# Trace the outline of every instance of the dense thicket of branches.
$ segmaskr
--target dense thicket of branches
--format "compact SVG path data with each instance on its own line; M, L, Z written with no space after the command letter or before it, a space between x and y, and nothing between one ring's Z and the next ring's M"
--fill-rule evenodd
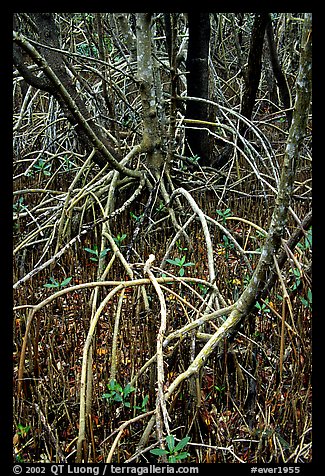
M311 462L311 252L312 248L311 207L311 60L312 30L310 14L130 13L20 13L14 15L13 50L14 150L14 343L15 347L14 454L15 461L38 462L287 462Z

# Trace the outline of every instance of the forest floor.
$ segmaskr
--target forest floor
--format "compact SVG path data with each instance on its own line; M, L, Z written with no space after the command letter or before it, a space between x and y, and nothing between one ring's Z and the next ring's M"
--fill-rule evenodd
M173 433L179 441L187 436L191 438L186 446L187 458L182 461L195 463L238 462L307 462L311 459L311 284L309 276L301 271L311 252L311 230L294 250L293 261L297 266L287 264L285 270L285 291L279 282L265 300L257 303L245 325L219 348L206 364L200 376L199 396L194 392L190 382L185 382L170 402L169 411ZM104 462L118 433L112 462L150 462L158 460L149 450L155 447L156 441L154 431L148 441L147 451L137 454L137 446L150 417L147 413L155 408L156 390L156 368L155 362L140 374L141 369L156 352L156 340L159 327L159 302L152 286L147 285L150 312L144 308L139 286L125 288L118 323L117 310L122 292L117 293L102 310L93 347L93 368L92 411L88 424L91 444L88 449L88 462ZM14 427L15 461L34 462L55 462L61 453L69 463L74 461L78 426L81 371L84 345L90 324L92 289L86 287L62 295L40 309L30 333L24 372L24 398L15 398ZM96 281L98 262L95 245L100 243L96 230L70 248L57 263L39 273L15 291L14 376L17 380L20 352L26 328L27 310L24 306L37 304L53 294L68 277L69 287ZM256 264L265 236L251 224L267 229L271 212L263 199L244 194L238 197L228 194L225 207L211 192L200 192L192 194L206 216L221 223L233 234L244 249L254 251L249 256L252 269ZM220 229L215 227L212 236L218 287L227 305L231 305L247 284L249 275L240 255ZM182 238L177 241L164 272L207 280L207 262L204 236L199 223L194 220L187 230L191 240L189 244ZM172 282L163 287L167 308L167 335L191 322L208 289L202 284ZM148 225L140 231L135 247L141 260L153 253L158 264L162 260L173 233L173 227L165 220L151 230ZM203 344L196 340L195 349L190 335L165 349L165 388L186 368ZM136 206L111 223L111 232L121 252L125 254L147 199L140 196ZM117 282L129 279L120 261L116 260L105 279ZM116 324L118 329L115 379L111 381L113 335ZM35 245L25 259L33 265L42 251L42 245ZM152 217L157 222L166 216L165 208L158 203ZM214 332L218 323L211 322L202 327L201 333ZM101 303L110 289L109 285L99 289L97 299ZM294 211L304 217L304 202L297 200ZM107 249L105 259L108 264L114 253ZM19 232L24 232L24 222L22 218ZM152 267L158 277L162 270ZM130 421L120 432L121 424Z

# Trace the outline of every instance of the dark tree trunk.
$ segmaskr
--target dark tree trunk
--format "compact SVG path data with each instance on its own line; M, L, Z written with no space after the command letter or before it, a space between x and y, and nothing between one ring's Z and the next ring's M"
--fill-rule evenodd
M187 79L187 95L207 99L209 96L209 70L208 65L210 33L210 22L209 13L188 13L189 35L188 52L186 66L188 72ZM205 165L209 164L212 147L212 141L206 129L201 131L202 127L207 128L207 126L198 123L194 123L190 126L198 129L190 128L186 130L186 137L188 145L188 153L201 157L200 165ZM206 103L194 101L188 101L186 111L186 118L199 121L205 121L209 120L208 113L208 106Z
M273 71L279 90L280 97L283 104L283 106L286 110L286 114L288 123L288 127L290 127L292 119L291 100L289 88L284 74L281 68L279 61L274 38L274 35L271 18L270 14L268 14L268 19L266 29L271 61Z
M250 120L251 119L261 75L263 45L266 26L269 18L267 13L255 14L254 24L253 24L249 55L248 59L247 76L247 82L243 97L241 114ZM240 133L244 134L247 129L247 125L242 122L240 128Z

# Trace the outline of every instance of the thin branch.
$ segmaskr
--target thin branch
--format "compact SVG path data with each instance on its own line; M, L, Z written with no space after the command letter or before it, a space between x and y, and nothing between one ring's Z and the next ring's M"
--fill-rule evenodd
M162 413L165 427L168 434L170 434L169 421L170 419L166 407L164 392L164 370L163 347L164 336L166 331L166 316L167 310L164 295L154 275L150 269L150 266L155 259L155 255L151 254L145 264L144 270L144 274L147 274L154 287L159 299L160 305L160 325L157 337L157 383L158 387L157 404L158 406L156 416L158 416L159 410L159 407ZM162 444L163 436L163 430L158 423L159 418L157 421L158 439Z
M100 139L90 126L80 111L78 106L74 99L71 96L62 82L47 62L23 35L14 31L13 36L14 42L25 50L43 70L48 79L63 100L78 124L85 133L95 149L102 153L103 155L113 168L125 175L138 179L143 177L143 173L137 170L133 170L126 167L116 160L106 146Z

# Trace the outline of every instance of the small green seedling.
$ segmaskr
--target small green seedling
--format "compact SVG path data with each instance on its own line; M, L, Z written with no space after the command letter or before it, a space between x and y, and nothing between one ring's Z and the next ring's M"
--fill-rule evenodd
M13 206L13 211L17 213L18 214L20 213L28 207L23 203L24 201L24 197L20 197Z
M309 250L312 248L312 227L310 227L303 239L303 243L298 243L297 246L300 250L304 251Z
M185 255L180 258L176 257L175 259L167 259L166 261L171 264L177 266L179 269L179 276L184 276L185 272L185 267L194 266L195 263L191 262L187 262L185 263L186 258Z
M160 212L166 211L166 209L165 205L163 201L160 201L158 207L156 207L156 211L159 213Z
M15 455L15 459L17 463L23 463L25 462L23 457L18 453Z
M215 385L214 387L216 391L219 398L221 399L223 397L225 390L225 386L221 386Z
M268 299L267 300L266 298L265 303L262 303L256 302L255 306L261 314L266 313L270 313L270 310L268 306L267 307Z
M25 426L24 427L21 423L17 424L17 433L20 437L25 438L28 434L31 428L29 425Z
M207 293L209 289L208 287L200 283L199 282L198 287L200 290L202 294L202 296L205 296Z
M189 162L191 162L191 163L196 165L196 163L197 165L200 159L200 156L196 155L195 155L191 157L188 157Z
M144 215L145 214L141 214L138 216L133 213L134 212L130 212L130 215L133 220L137 223L139 223L142 219Z
M39 173L44 175L45 176L50 176L51 174L51 170L50 172L51 166L51 164L46 162L44 159L39 159L37 163L33 166L36 172L37 171Z
M142 406L138 406L136 405L132 408L139 410L141 410L142 413L145 413L147 410L147 406L149 398L149 395L146 395L143 399L141 405Z
M68 285L72 278L73 277L69 277L60 282L55 279L56 278L50 277L50 283L44 284L44 287L49 288L55 288L59 290Z
M223 211L221 210L216 210L216 213L220 216L222 220L222 224L225 225L227 217L231 216L231 210L232 209L228 208L227 209Z
M175 463L189 456L189 452L180 452L188 443L191 438L187 436L185 437L175 445L175 436L171 435L166 436L166 441L168 449L156 448L150 451L153 455L159 456L168 455L168 463Z
M107 384L108 392L102 395L102 398L107 400L109 404L122 403L124 407L130 408L131 406L130 401L129 403L130 394L136 390L135 388L128 384L123 388L116 380L113 379Z
M115 237L113 237L114 242L115 242L118 247L118 248L122 248L122 244L121 246L122 241L124 241L127 236L126 234L119 234Z
M94 245L93 248L84 247L86 248L83 249L92 255L89 259L94 262L98 262L100 258L102 258L111 250L108 248L106 248L99 253L97 245Z
M62 165L63 163L63 170L67 172L72 170L74 166L75 168L76 166L73 161L70 160L67 156L68 155L64 155Z
M176 245L179 251L186 251L189 249L186 247L182 247L181 243L178 239L178 241L176 241Z
M294 268L292 272L294 280L294 282L290 289L290 291L294 291L300 286L301 282L301 274L299 269L298 268Z
M299 296L300 301L301 301L305 308L310 309L312 309L312 292L310 288L308 288L307 294L307 298L303 297L304 296Z

